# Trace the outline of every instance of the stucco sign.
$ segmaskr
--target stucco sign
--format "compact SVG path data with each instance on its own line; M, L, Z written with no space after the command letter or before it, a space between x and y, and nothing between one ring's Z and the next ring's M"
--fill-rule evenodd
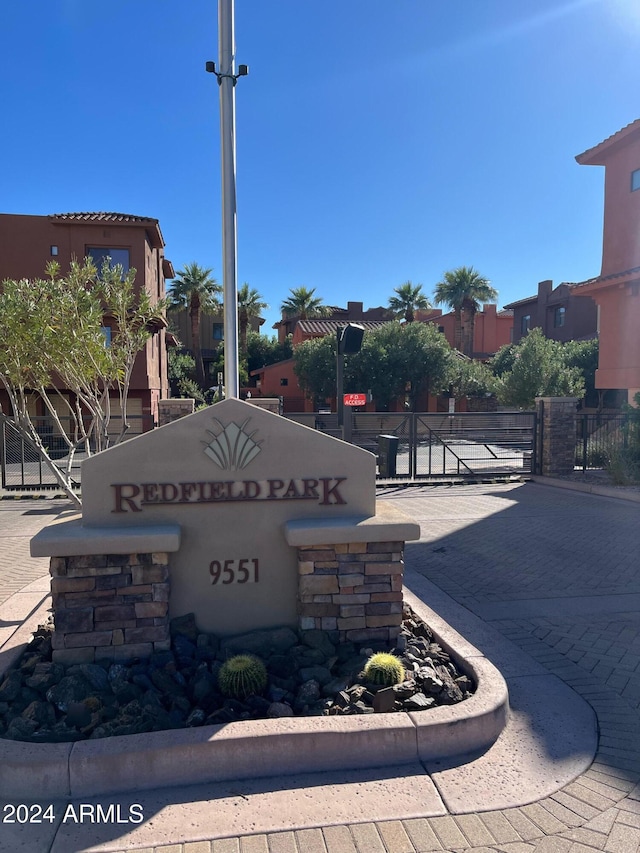
M375 456L365 451L238 400L227 400L99 454L83 463L83 524L99 526L136 526L169 522L181 525L181 549L171 556L171 616L194 611L200 628L224 635L262 627L296 623L297 562L295 552L284 540L283 525L291 519L345 516L368 517L375 513Z

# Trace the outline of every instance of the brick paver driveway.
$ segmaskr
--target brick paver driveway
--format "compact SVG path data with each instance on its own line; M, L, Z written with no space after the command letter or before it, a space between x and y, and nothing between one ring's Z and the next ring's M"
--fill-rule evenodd
M426 853L430 851L471 851L477 853L578 853L596 850L626 853L640 850L640 504L576 493L536 484L385 489L382 495L422 524L422 541L407 546L406 562L516 643L582 695L596 711L601 731L597 757L589 770L556 794L527 806L494 812L379 822L373 813L369 822L185 842L186 833L177 822L173 834L154 853ZM19 585L10 561L0 563L0 577ZM5 529L0 511L0 537L12 538L10 518Z
M70 502L63 500L10 500L0 500L0 604L35 580L48 573L48 558L32 559L29 553L30 538L54 520L72 511Z

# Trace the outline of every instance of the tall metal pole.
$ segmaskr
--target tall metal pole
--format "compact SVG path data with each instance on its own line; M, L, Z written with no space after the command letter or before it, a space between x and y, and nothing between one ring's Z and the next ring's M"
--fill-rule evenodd
M218 0L218 42L220 105L222 196L223 288L224 312L224 365L226 398L239 398L239 366L237 320L237 248L236 225L236 162L235 139L235 69L234 0Z
M344 357L342 335L344 331L344 327L339 327L336 329L337 343L336 387L337 419L342 435L344 431Z

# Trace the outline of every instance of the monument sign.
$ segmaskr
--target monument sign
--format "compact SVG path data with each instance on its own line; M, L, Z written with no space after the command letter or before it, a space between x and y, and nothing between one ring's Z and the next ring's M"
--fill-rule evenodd
M85 461L82 468L83 526L87 528L137 528L171 524L180 526L180 549L169 555L170 593L170 617L193 612L200 630L227 635L263 627L297 624L298 564L296 552L285 540L284 524L296 519L368 518L375 515L375 457L370 453L233 398L118 445Z

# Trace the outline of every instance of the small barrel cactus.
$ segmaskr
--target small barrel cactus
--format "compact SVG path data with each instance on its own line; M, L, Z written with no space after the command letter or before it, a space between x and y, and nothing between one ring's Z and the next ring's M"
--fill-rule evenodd
M267 672L265 666L260 659L255 656L247 654L241 654L232 657L225 662L220 669L218 676L218 682L221 692L225 695L238 700L243 700L253 694L261 694L267 684Z
M363 671L363 676L365 680L377 685L386 687L401 683L405 677L405 670L400 660L392 654L383 652L374 654L368 659Z

